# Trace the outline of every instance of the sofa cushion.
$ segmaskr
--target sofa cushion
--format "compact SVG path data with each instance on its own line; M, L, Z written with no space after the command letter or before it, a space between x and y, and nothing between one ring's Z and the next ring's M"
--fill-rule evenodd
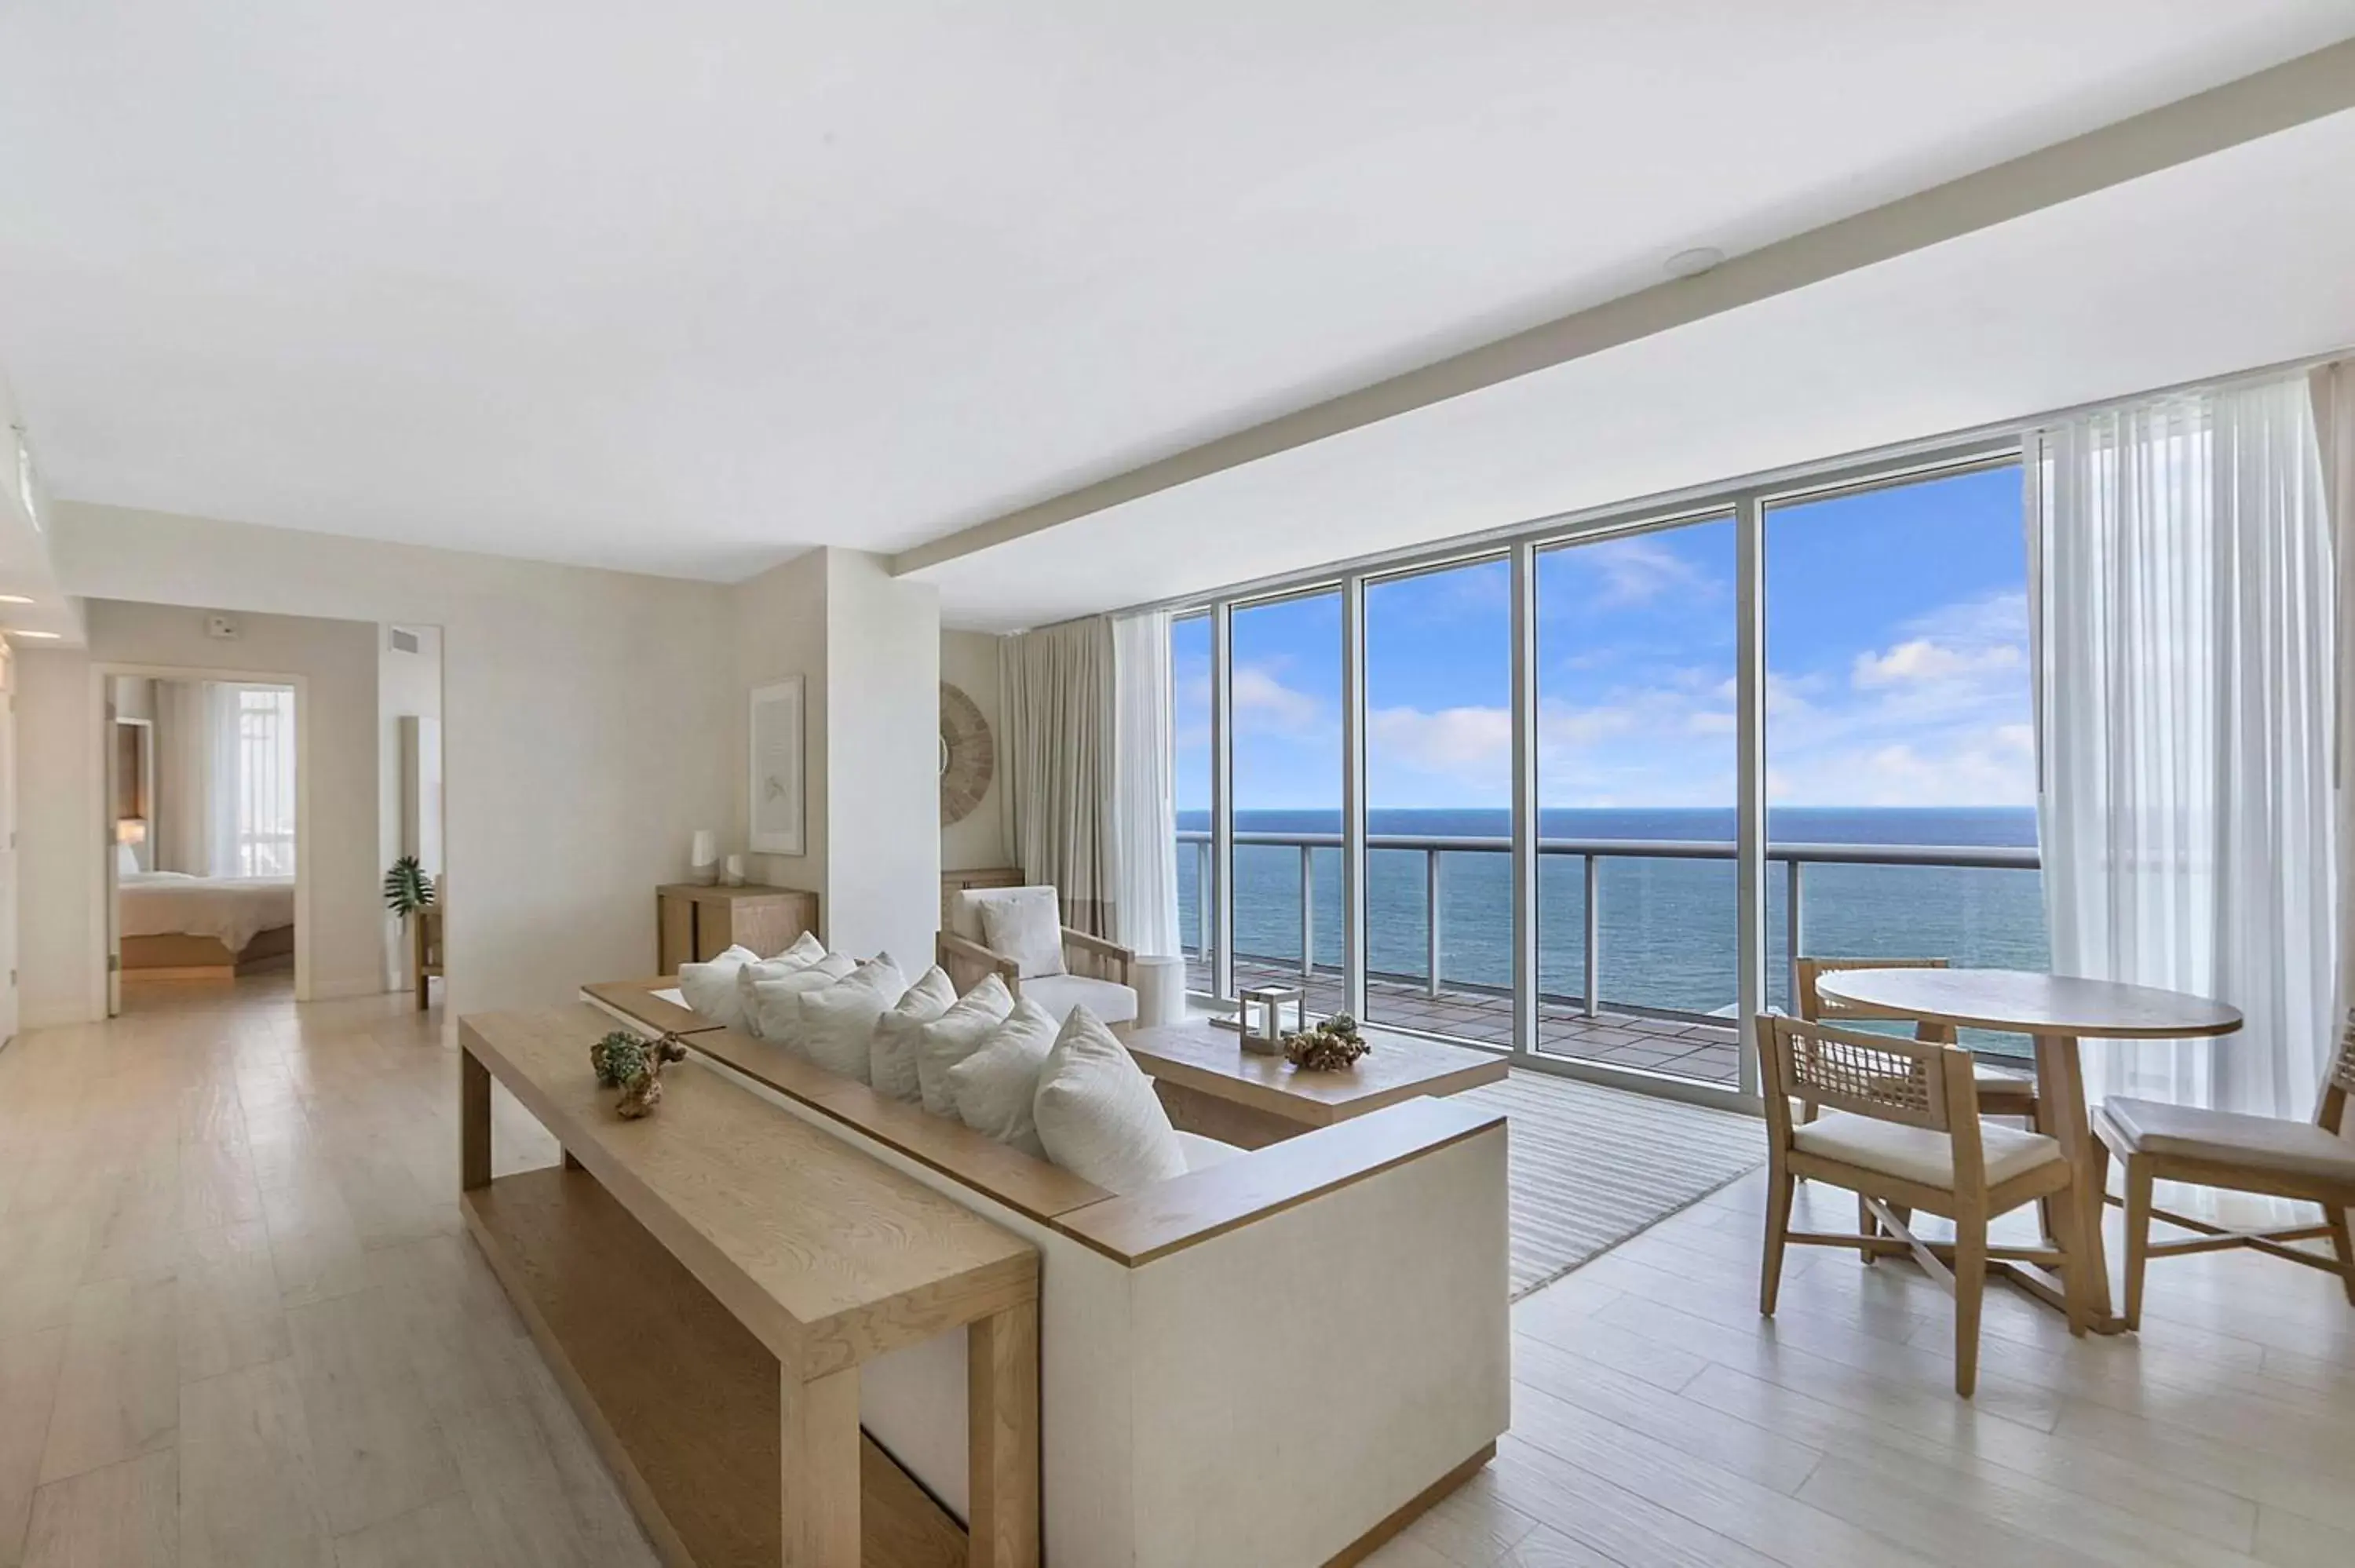
M908 985L895 964L887 956L871 960L835 985L803 993L799 1000L799 1018L792 1047L815 1065L864 1084L869 1081L872 1040L879 1018L903 996Z
M2311 1123L2212 1110L2137 1098L2120 1097L2105 1100L2099 1109L2130 1151L2234 1165L2355 1187L2355 1142Z
M1187 1171L1187 1152L1148 1079L1107 1026L1083 1005L1074 1007L1058 1035L1040 1076L1033 1114L1040 1141L1051 1161L1114 1194L1136 1192Z
M1036 1132L1033 1107L1043 1067L1057 1036L1058 1023L1034 1002L1024 998L972 1054L947 1068L946 1076L959 1118L973 1129L1042 1160L1046 1152Z
M1026 980L1065 973L1059 897L1052 887L998 890L1003 895L985 899L980 906L985 945L993 951L1016 962L1018 978Z
M745 965L740 972L740 988L748 994L742 1025L756 1036L790 1045L799 1023L799 1000L804 993L825 989L848 977L857 968L856 960L844 954L829 954L815 962L796 966L778 960Z
M1013 998L1002 980L994 973L986 976L936 1020L923 1026L918 1055L919 1094L925 1111L954 1119L957 1114L954 1094L947 1077L948 1069L977 1049L1013 1010Z
M1951 1139L1946 1133L1836 1111L1792 1129L1792 1143L1797 1150L1933 1188L1952 1191L1955 1184ZM2052 1138L1984 1121L1980 1127L1987 1182L1992 1187L2062 1158L2059 1145Z
M743 966L757 959L757 955L742 946L733 946L711 960L681 964L679 970L679 991L685 1005L703 1018L725 1027L740 1027L744 1022L743 998L739 987L739 973Z
M1083 1007L1106 1024L1133 1022L1138 1015L1138 998L1133 988L1112 981L1080 975L1061 974L1021 980L1022 996L1036 1002L1059 1021L1067 1018L1076 1007Z
M870 1042L869 1083L879 1092L906 1103L922 1103L919 1061L923 1026L940 1018L958 1000L954 985L941 968L933 965L894 1004L878 1018Z

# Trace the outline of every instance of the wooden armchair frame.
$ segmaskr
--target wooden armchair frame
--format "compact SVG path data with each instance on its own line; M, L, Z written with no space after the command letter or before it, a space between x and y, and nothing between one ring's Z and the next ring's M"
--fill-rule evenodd
M1786 1243L1855 1248L1867 1255L1911 1255L1955 1298L1955 1389L1965 1398L1975 1391L1981 1307L1987 1265L1992 1259L2030 1263L2055 1269L2062 1277L2071 1332L2082 1336L2092 1324L2091 1294L2078 1262L2087 1255L2079 1239L2076 1205L2064 1201L2048 1203L2054 1245L2032 1247L1990 1245L1987 1231L1991 1219L2033 1202L2060 1198L2074 1184L2074 1168L2066 1159L2053 1159L1995 1185L1987 1181L1972 1054L1952 1044L1862 1033L1804 1020L1773 1017L1760 1058L1769 1136L1769 1184L1759 1310L1774 1315ZM1794 1098L1868 1118L1945 1134L1952 1145L1953 1188L1945 1189L1796 1148ZM1790 1215L1796 1180L1805 1177L1857 1192L1869 1224L1856 1234L1791 1231ZM1956 1227L1952 1243L1925 1242L1913 1234L1907 1221L1915 1210L1947 1217Z
M996 973L1017 999L1022 994L1018 961L966 937L943 928L936 936L936 960L961 993L988 973ZM1135 951L1113 941L1064 926L1060 929L1067 972L1113 981L1134 988Z
M2125 1192L2105 1200L2126 1210L2125 1323L2138 1330L2147 1260L2242 1246L2339 1277L2351 1307L2355 1305L2355 1241L2350 1241L2350 1212L2355 1209L2355 1174L2337 1180L2257 1164L2195 1158L2178 1152L2147 1150L2108 1114L2105 1106L2092 1117L2094 1134L2125 1166ZM2162 1180L2316 1203L2324 1211L2321 1224L2260 1230L2238 1230L2158 1208L2153 1202L2153 1183ZM2355 1097L2355 1016L2351 1016L2341 1033L2339 1050L2319 1094L2313 1125L2344 1141L2355 1157L2355 1140L2346 1138L2350 1099ZM2194 1234L2191 1240L2154 1243L2149 1237L2154 1219ZM2328 1257L2292 1244L2321 1238L2331 1243Z

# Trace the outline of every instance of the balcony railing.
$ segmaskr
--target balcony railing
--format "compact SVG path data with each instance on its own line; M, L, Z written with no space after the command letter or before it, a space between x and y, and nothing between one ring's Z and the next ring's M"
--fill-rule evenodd
M2041 870L2041 853L2032 846L1937 846L1775 842L1764 852L1768 863L1782 866L1785 885L1785 976L1794 976L1805 946L1804 904L1806 869L1813 864L2026 871ZM1719 841L1548 838L1538 841L1540 856L1578 858L1583 863L1583 974L1580 996L1541 999L1579 1007L1590 1020L1602 1014L1603 862L1655 859L1735 862L1739 854L1735 843ZM1367 836L1367 851L1419 853L1423 857L1423 898L1426 949L1424 982L1431 999L1448 991L1493 989L1443 980L1443 857L1465 853L1509 855L1510 838L1375 833ZM1248 831L1232 834L1236 847L1294 848L1299 855L1300 919L1299 974L1305 979L1316 976L1315 852L1343 848L1341 834ZM1213 885L1213 835L1205 830L1180 830L1177 841L1197 850L1197 959L1207 967L1211 961L1211 924L1204 916L1200 899ZM1236 958L1262 969L1290 957L1237 952ZM1698 1018L1710 1015L1674 1008L1637 1010Z

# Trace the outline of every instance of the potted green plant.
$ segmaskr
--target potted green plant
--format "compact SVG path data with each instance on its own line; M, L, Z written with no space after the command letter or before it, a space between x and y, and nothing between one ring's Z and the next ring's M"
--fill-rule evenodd
M417 857L405 854L395 861L386 874L383 890L387 906L401 919L412 959L411 985L419 989L421 1009L424 1006L422 987L423 945L415 939L411 928L415 916L434 906L436 893L433 878L423 871Z

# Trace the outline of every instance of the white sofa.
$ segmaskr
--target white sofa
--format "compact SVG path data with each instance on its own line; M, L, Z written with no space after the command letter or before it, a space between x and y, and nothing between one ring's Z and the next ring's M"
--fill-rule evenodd
M1074 1006L1083 1005L1107 1024L1125 1031L1138 1017L1138 997L1134 986L1134 953L1123 946L1061 925L1060 907L1057 916L1067 973L1023 978L1014 959L988 948L981 911L990 903L1056 892L1050 885L961 890L948 903L949 926L937 937L936 959L962 992L991 971L999 974L1015 996L1028 998L1058 1020L1065 1019Z
M1057 1168L818 1068L768 1042L698 1023L644 982L586 987L584 998L635 1029L677 1031L698 1056L786 1109L1030 1241L1040 1249L1043 1531L1048 1562L1064 1568L1314 1568L1350 1555L1432 1503L1487 1459L1508 1423L1509 1344L1505 1118L1448 1099L1418 1099L1247 1153L1190 1142L1188 1173L1136 1194L1115 1198ZM871 1362L862 1372L861 1418L869 1434L961 1518L966 1513L964 1338L951 1334Z

